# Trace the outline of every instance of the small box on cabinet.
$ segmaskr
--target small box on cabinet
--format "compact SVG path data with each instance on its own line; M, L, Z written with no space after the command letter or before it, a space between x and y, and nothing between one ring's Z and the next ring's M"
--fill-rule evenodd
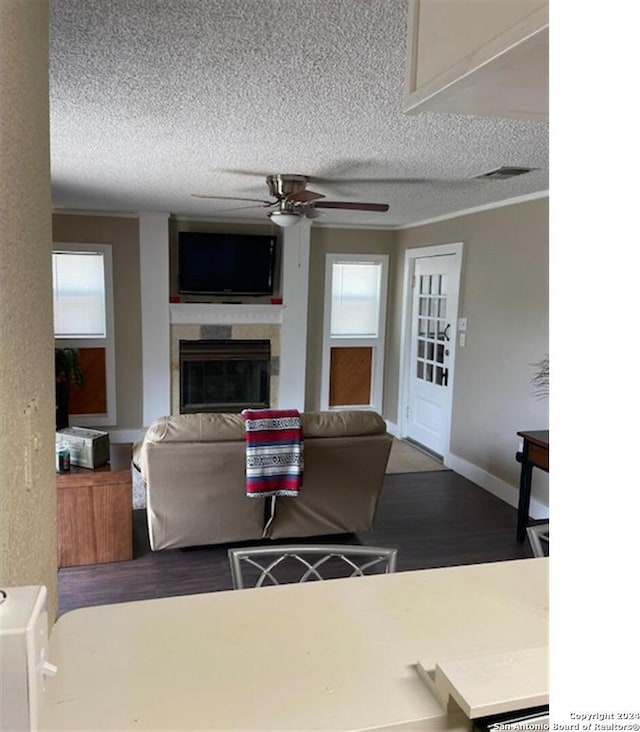
M56 432L56 442L63 441L68 442L70 453L70 461L72 465L93 469L101 466L109 462L110 449L108 433L90 429L72 426Z

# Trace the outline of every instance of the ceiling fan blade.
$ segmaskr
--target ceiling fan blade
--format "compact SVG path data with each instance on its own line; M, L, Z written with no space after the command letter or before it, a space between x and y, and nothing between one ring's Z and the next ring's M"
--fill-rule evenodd
M441 182L441 179L425 178L341 178L337 177L333 178L329 178L309 177L310 182L322 185L357 184L376 184L380 183L385 184L414 184L437 183Z
M243 210L252 209L261 209L266 207L262 205L255 204L255 205L242 206L229 208L217 209L213 210L216 214Z
M207 199L220 200L229 200L244 201L260 203L266 206L271 206L278 202L274 201L267 201L260 199L242 197L224 196L215 195L195 194L191 194L192 197Z
M297 202L302 202L304 203L313 201L326 197L322 194L318 193L308 190L304 189L297 192L288 195L285 199L286 201Z
M316 210L314 205L305 206L303 210L304 212L304 216L309 219L313 219L318 218L324 215L322 212Z
M357 210L370 211L385 212L389 210L389 205L387 204L352 202L326 201L321 201L314 204L316 208L329 208L338 209Z
M259 177L265 178L272 173L267 172L251 170L237 169L220 169L219 172L227 174L232 174L237 175Z

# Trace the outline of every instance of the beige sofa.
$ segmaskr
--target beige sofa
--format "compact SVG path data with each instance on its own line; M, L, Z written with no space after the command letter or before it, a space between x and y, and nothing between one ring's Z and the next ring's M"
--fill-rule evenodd
M149 427L143 440L134 445L133 462L146 484L148 528L152 550L256 540L319 536L372 529L392 440L382 417L373 411L350 411L306 413L302 415L304 438L304 482L298 497L248 498L245 493L245 446L243 417L237 414L195 414L166 417L157 420Z

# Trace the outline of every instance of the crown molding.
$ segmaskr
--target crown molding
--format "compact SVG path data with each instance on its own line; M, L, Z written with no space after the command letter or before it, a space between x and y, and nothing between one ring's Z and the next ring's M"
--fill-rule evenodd
M397 231L410 229L485 211L549 197L549 189L542 191L506 199L437 216L406 224L384 225L355 224L343 223L322 223L315 221L310 222L313 228L385 231ZM215 218L193 215L177 214L167 214L170 220L178 222L201 222L227 224L249 225L267 227L271 225L269 221L261 222L254 219L222 218ZM99 217L130 218L138 219L141 213L67 209L54 209L51 213L59 215L92 216Z
M404 224L396 227L396 230L403 230L420 227L425 225L456 218L484 211L518 204L530 201L549 197L549 190L537 192L478 206L466 209L408 224Z
M229 224L254 225L258 226L269 227L275 226L266 216L264 221L252 218L247 218L215 217L199 215L179 214L171 214L171 220L179 223L184 222L196 222L218 224L216 223Z
M102 217L125 218L139 218L139 213L133 212L120 212L96 210L74 209L54 208L52 210L52 215L66 215L81 216Z
M399 228L399 225L377 225L359 224L337 223L317 223L312 220L312 228L334 229L367 230L379 231L384 230L389 231L393 231Z

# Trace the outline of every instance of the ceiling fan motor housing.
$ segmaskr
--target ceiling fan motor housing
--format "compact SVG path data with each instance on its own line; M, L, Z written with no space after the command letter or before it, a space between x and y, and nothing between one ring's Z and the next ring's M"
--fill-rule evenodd
M308 181L308 177L295 174L278 174L269 176L266 178L270 193L275 198L280 200L305 189Z

